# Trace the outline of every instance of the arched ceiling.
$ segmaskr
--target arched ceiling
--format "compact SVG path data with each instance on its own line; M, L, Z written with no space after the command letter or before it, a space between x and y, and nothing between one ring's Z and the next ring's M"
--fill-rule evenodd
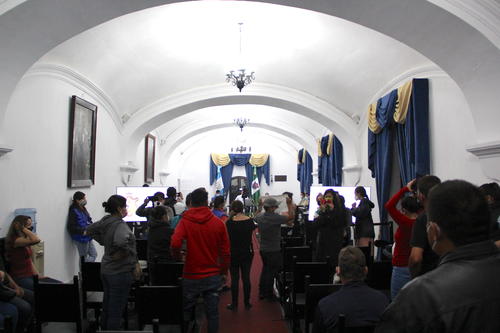
M494 39L485 32L494 20L496 11L492 11L493 20L482 21L484 27L477 30L443 9L447 3L461 3L465 1L433 0L440 8L426 1L396 0L383 0L364 2L345 0L326 2L319 0L274 1L256 2L289 5L275 12L270 5L259 11L259 22L252 32L252 19L246 21L244 35L252 52L258 82L268 85L289 88L320 99L348 117L363 112L367 104L396 76L422 67L429 68L435 63L452 77L463 91L470 105L482 140L497 136L497 128L486 116L499 104L493 83L500 78L500 52L490 41ZM148 117L135 114L166 96L189 92L192 87L203 89L218 85L229 61L236 31L225 27L242 20L242 12L252 17L252 11L232 11L233 16L218 18L210 15L208 10L193 10L183 16L169 17L167 12L186 6L237 6L254 6L249 2L187 2L137 11L149 7L176 2L153 0L146 2L127 0L68 0L62 3L56 0L19 1L4 1L0 10L22 3L0 17L0 41L6 50L0 54L0 64L3 74L0 80L0 114L4 114L7 101L17 80L35 60L45 54L41 63L66 66L85 77L106 93L116 106L114 111L122 115L147 121ZM262 37L256 34L261 26L266 28ZM453 10L456 15L463 17L464 10ZM468 13L480 13L479 18L486 17L481 10ZM312 11L299 11L291 7L304 8ZM488 0L489 8L499 8ZM204 31L211 33L201 40ZM286 12L293 16L288 22Z
M362 113L379 88L394 77L415 67L429 66L431 62L417 52L395 40L359 25L331 16L295 8L260 3L223 1L225 2L188 2L157 7L120 17L83 33L60 45L42 58L39 63L53 63L68 67L87 78L100 88L114 101L120 116L127 115L131 117L140 109L162 98L200 87L209 87L222 84L229 69L248 68L256 71L256 82L292 88L309 94L325 101L350 116ZM244 22L242 37L242 54L244 59L240 63L238 22ZM236 89L228 85L227 90L232 93Z

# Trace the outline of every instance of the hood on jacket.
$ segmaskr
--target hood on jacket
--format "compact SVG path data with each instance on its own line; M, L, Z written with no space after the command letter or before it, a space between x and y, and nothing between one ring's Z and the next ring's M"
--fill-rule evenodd
M184 219L194 223L203 224L207 223L211 218L215 217L209 207L205 206L201 207L193 207L183 213L182 217L183 221Z
M95 227L96 228L102 231L106 230L109 226L110 225L117 221L122 221L122 218L116 216L110 215L106 215L101 219Z
M171 221L167 222L160 220L152 218L149 219L148 225L150 229L154 229L156 228L163 227L167 226L170 227L170 222Z
M365 200L372 209L376 206L375 205L371 200L367 198L363 198L363 200Z

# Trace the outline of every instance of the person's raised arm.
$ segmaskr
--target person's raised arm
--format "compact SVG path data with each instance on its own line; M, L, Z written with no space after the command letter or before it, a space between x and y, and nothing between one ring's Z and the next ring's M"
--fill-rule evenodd
M148 217L148 213L146 209L146 207L150 200L149 197L146 197L143 204L139 206L136 210L136 215L142 217Z
M34 233L27 228L23 226L22 232L24 233L24 237L18 237L14 242L14 247L24 247L33 245L37 244L41 241L39 237Z
M291 200L287 195L286 200L288 211L288 218L286 224L289 226L293 226L293 222L295 218L295 207Z
M408 217L401 213L401 211L396 207L398 203L404 195L405 193L409 192L409 190L408 186L404 186L406 187L401 188L384 206L389 214L393 218L395 222L399 224L409 220Z

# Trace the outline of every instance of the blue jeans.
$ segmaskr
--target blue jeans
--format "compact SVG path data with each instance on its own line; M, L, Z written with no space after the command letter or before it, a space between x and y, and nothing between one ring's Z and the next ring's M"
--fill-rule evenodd
M123 272L125 273L111 274L101 274L101 278L103 286L103 300L101 320L101 330L121 330L121 321L124 311L126 308L128 301L129 292L134 280L132 272Z
M12 318L12 322L14 331L16 331L16 329L18 321L18 311L16 306L6 301L0 301L0 328L4 329L4 319L6 316L10 316Z
M15 283L24 289L26 290L26 289L32 292L34 291L34 280L33 276L28 276L30 277L18 278L14 278ZM62 283L61 281L57 280L47 277L38 280L41 282L54 283Z
M76 245L79 255L79 257L84 257L85 262L95 262L95 261L97 257L97 253L94 245L92 240L88 241L90 242L84 242L74 241L75 246Z
M259 287L259 296L267 298L272 298L274 294L273 291L274 279L277 275L282 265L282 258L281 251L271 252L261 252L260 253L263 264L262 271L260 276Z
M401 267L393 266L391 281L391 299L394 300L394 299L397 295L400 289L404 287L411 279L411 278L408 267Z
M191 321L198 296L202 295L204 300L208 327L208 333L217 333L219 326L219 315L218 311L219 295L218 291L222 284L222 280L220 275L218 275L200 279L183 279L182 284L183 288L184 308L184 321Z

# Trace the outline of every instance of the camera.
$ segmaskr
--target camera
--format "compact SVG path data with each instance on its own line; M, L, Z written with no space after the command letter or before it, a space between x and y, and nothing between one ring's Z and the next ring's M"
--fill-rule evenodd
M154 196L149 196L147 197L150 201L154 201L152 202L157 201L157 198Z

